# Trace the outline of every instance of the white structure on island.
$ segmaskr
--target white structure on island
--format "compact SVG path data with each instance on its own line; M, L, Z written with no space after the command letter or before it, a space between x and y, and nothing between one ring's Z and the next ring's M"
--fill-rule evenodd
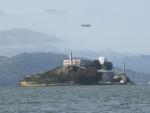
M103 56L99 57L99 61L102 66L107 60L107 58L105 57L101 57Z
M70 54L70 59L69 60L65 60L63 61L63 65L64 67L75 66L80 66L81 62L81 60L79 59L73 59L72 52Z

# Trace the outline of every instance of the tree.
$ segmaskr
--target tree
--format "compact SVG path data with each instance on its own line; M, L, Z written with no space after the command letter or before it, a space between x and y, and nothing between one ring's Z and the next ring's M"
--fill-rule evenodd
M95 67L97 69L101 69L101 65L98 60L94 60L90 65L90 67Z
M105 64L102 65L102 69L106 70L110 70L113 69L113 65L112 62L107 61L103 63Z

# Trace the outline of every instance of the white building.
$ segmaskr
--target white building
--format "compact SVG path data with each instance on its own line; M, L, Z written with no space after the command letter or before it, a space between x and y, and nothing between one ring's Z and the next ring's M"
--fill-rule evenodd
M107 60L107 58L105 57L101 57L103 56L99 57L99 61L102 66Z
M78 59L76 60L65 60L63 61L63 65L64 67L75 66L80 66L81 62L82 61Z
M63 65L64 67L75 66L80 66L81 62L81 60L79 59L73 59L72 55L72 51L70 54L70 59L69 60L65 60L63 61Z

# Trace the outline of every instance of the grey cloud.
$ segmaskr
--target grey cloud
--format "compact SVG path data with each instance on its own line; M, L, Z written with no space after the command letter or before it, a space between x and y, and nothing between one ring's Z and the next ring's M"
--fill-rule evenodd
M30 45L34 44L32 45L36 44L40 44L38 45L45 43L59 42L63 40L56 38L56 36L47 34L40 32L35 31L28 29L12 29L10 30L0 31L0 44L1 46L14 45L27 45L32 44Z
M64 14L66 12L64 10L54 9L46 9L45 12L51 14Z

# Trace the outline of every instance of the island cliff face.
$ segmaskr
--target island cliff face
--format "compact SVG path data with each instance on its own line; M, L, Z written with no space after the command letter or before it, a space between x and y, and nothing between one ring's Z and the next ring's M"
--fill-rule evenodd
M82 60L82 61L76 60L72 61L72 59L67 61L65 59L65 64L64 64L61 66L43 73L41 74L33 74L25 76L20 82L19 86L24 87L37 86L41 86L60 85L107 85L124 84L131 83L129 77L124 73L116 73L111 70L113 70L113 66L111 62L107 61L105 61L102 63L99 62L99 60L93 60L95 61L87 60ZM76 61L77 61L77 65L76 66Z

